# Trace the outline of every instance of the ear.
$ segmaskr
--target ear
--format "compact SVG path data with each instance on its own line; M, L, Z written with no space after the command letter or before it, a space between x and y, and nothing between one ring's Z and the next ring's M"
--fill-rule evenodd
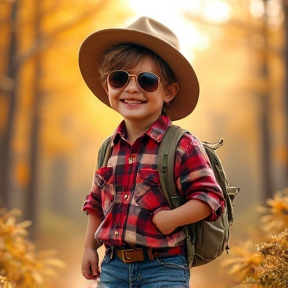
M167 103L173 100L174 96L175 97L179 90L179 84L177 82L173 82L173 83L169 85L166 89L166 93L164 99L165 102Z
M103 82L102 85L107 95L108 95L108 86L106 82L106 80L104 84Z

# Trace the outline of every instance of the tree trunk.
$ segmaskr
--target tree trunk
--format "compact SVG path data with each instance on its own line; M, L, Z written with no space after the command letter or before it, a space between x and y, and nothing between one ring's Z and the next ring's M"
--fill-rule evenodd
M1 205L8 208L12 208L12 199L11 195L13 192L11 188L11 183L12 167L11 163L12 153L12 143L15 121L16 103L18 87L18 78L19 72L15 62L15 58L16 60L18 55L17 30L17 22L18 12L21 0L15 0L11 5L11 14L10 18L11 28L8 51L8 60L6 76L14 83L12 89L8 91L7 99L8 103L7 123L4 129L3 135L1 135L0 144L0 200Z
M261 117L260 121L262 136L262 142L261 140L262 148L262 156L263 178L263 189L264 195L263 199L266 204L266 199L273 197L274 191L272 180L272 175L271 171L272 167L271 154L271 135L269 126L271 122L270 115L270 98L268 60L268 39L267 14L267 7L266 0L264 0L265 13L263 23L263 30L262 34L264 39L263 51L262 54L263 56L260 71L262 79L266 86L265 92L260 95L261 107Z
M288 2L284 0L283 2L284 20L285 40L284 54L285 62L285 78L284 84L285 82L284 93L284 102L285 122L286 122L284 127L285 139L286 157L285 168L284 168L286 173L284 175L286 174L286 178L285 176L286 181L284 185L288 187L288 136Z
M36 53L33 59L34 71L32 81L32 89L31 94L33 98L32 100L30 118L29 120L31 124L30 138L27 140L30 140L29 151L29 165L30 175L28 183L26 188L24 202L24 218L32 221L32 224L29 228L29 234L31 239L35 240L36 236L37 226L37 198L38 178L40 173L38 173L39 167L38 162L39 150L40 114L42 92L41 89L42 65L41 60L41 53ZM34 42L41 38L41 1L35 0L34 3L35 14L34 21Z

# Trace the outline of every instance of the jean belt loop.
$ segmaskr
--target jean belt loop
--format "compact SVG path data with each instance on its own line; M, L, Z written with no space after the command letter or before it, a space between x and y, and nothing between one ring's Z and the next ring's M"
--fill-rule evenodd
M110 259L113 259L115 254L115 248L116 247L112 246L108 249L110 249Z

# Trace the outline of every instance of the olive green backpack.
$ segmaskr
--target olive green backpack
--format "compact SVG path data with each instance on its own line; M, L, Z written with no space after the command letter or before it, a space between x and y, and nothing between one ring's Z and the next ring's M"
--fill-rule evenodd
M214 151L224 144L221 138L217 143L213 144L205 142L201 142L210 160L213 171L218 182L222 189L225 200L225 209L222 215L215 221L211 222L203 220L183 227L186 235L187 257L190 266L194 267L206 264L220 256L225 249L229 254L229 229L234 220L233 205L233 200L240 189L234 186L230 186L225 173L221 161ZM162 189L167 201L172 209L181 206L186 200L178 194L175 184L173 167L174 169L175 152L179 141L183 135L187 130L172 124L166 132L161 142L158 154L158 167ZM103 143L99 150L98 157L98 167L106 166L111 153L111 137L108 137Z

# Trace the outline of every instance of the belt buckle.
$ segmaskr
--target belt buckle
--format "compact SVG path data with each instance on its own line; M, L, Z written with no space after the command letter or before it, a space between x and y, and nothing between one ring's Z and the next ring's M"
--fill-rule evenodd
M121 257L123 262L128 263L132 263L140 261L144 261L144 257L143 250L141 249L137 249L138 248L134 249L126 249L120 250L121 252ZM130 252L130 256L129 254Z

